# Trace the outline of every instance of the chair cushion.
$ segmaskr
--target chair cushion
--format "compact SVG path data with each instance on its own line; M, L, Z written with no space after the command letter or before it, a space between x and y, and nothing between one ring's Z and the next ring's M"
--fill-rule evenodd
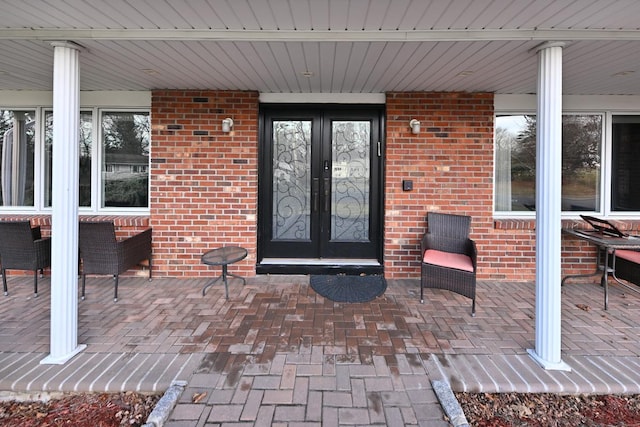
M471 272L474 272L471 258L463 254L452 253L431 249L426 250L423 258L423 262L429 264L450 268Z
M631 262L635 263L640 264L640 253L639 251L629 250L620 249L615 251L615 254L617 258L622 258Z

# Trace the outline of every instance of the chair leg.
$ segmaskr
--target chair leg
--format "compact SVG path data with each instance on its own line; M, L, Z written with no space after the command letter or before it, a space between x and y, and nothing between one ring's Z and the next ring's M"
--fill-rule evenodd
M475 317L476 311L476 302L474 297L472 300L472 317Z
M117 302L118 298L117 297L118 286L119 276L117 275L115 275L114 293L114 302Z
M85 298L85 291L86 275L84 274L82 274L82 286L81 299L84 300Z
M421 280L420 297L420 302L423 303L424 303L423 292L424 287L423 286L422 282Z
M149 271L149 281L152 281L152 258L150 255L149 259L149 263L148 267Z
M34 270L34 297L38 297L38 271L36 270Z
M3 281L3 285L4 295L7 296L8 294L7 282L6 275L6 269L2 267L1 272Z

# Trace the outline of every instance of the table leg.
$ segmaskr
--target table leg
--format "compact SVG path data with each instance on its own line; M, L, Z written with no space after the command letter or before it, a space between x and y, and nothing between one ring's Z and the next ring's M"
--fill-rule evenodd
M604 290L604 309L608 310L608 274L614 272L614 266L609 267L608 262L609 256L609 252L607 248L599 247L597 248L596 270L594 273L588 274L573 275L565 276L561 281L561 286L564 286L566 280L576 278L584 278L599 275L602 270L602 273L600 283ZM602 261L601 259L601 254L604 254Z
M225 289L225 297L228 301L229 297L228 291L228 287L227 274L228 276L227 269L227 264L223 264L222 267L222 279L224 283Z
M246 285L246 279L242 277L228 272L228 264L222 264L222 272L221 276L220 276L206 284L202 291L202 295L204 296L207 289L213 285L219 280L222 279L225 287L225 296L227 300L229 299L228 286L228 277L234 277L242 280L244 285Z
M221 276L218 277L212 280L207 284L206 284L202 290L202 295L204 296L207 289L213 285L219 280L223 277Z
M601 285L603 286L604 290L604 309L607 310L608 308L608 276L609 272L608 261L608 252L605 248L605 255L603 273L601 281Z
M595 272L593 273L588 274L570 275L564 277L561 281L561 286L565 286L564 285L567 279L581 278L594 277L592 276L600 275L600 268L597 268Z
M246 279L244 277L230 273L227 273L227 276L234 277L242 280L243 282L243 286L246 285Z

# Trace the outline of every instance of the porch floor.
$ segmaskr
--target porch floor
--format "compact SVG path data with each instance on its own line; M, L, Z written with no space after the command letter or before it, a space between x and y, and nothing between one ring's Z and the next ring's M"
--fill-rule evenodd
M112 301L113 283L109 277L87 278L87 300L79 301L78 342L88 347L64 365L39 364L49 353L50 277L39 280L39 298L33 298L31 276L9 277L9 296L0 296L0 397L34 396L70 391L121 391L164 392L174 380L186 381L186 387L165 426L264 425L391 425L448 426L430 381L447 380L454 391L588 393L640 393L640 296L615 285L610 286L609 310L603 310L603 291L597 283L566 284L562 296L562 359L573 369L569 372L542 370L526 353L534 347L535 286L531 283L478 283L477 317L470 317L470 300L447 291L425 290L425 304L419 304L419 280L390 280L385 295L367 304L334 303L317 295L309 286L308 276L270 276L248 278L246 287L233 278L229 283L230 300L225 300L223 285L214 285L204 297L200 292L209 279L181 279L126 277L120 279L118 303Z

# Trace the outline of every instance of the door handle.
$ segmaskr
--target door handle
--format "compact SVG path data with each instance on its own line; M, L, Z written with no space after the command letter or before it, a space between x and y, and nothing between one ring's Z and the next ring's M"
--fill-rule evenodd
M312 211L314 212L318 211L319 207L319 201L320 193L319 195L320 190L319 187L320 185L319 178L313 178L312 183Z
M330 203L330 197L331 193L330 188L330 178L324 178L323 188L324 196L324 212L328 212L329 211Z

